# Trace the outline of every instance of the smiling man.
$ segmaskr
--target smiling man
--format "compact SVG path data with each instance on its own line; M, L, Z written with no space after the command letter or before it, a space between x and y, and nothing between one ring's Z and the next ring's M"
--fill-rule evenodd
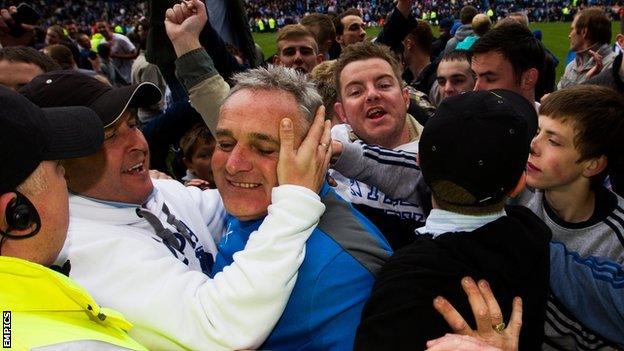
M234 254L244 248L251 233L261 225L270 201L270 194L277 181L276 169L279 147L279 120L285 116L292 116L295 146L300 143L315 109L323 103L312 83L306 81L304 76L283 68L274 67L268 70L257 69L235 76L236 85L225 100L221 109L216 131L217 146L212 161L216 184L228 214L228 232L219 245L219 251L213 275L234 261ZM325 183L319 194L327 210L307 243L306 257L299 271L299 277L282 317L262 347L274 350L306 349L311 350L351 350L363 305L368 297L376 274L391 252L382 234Z
M400 66L387 47L366 42L349 45L343 52L336 64L334 74L338 95L338 101L335 105L335 111L344 124L336 125L332 130L332 137L344 145L361 142L414 153L418 151L418 140L422 127L407 111L410 99L407 89L402 86ZM337 190L341 196L351 202L380 228L394 249L398 248L415 240L414 229L423 225L429 201L410 203L396 200L386 196L376 187L370 186L363 182L355 180L356 174L351 174L353 160L338 159L330 173L338 183ZM367 147L367 155L390 163L406 161L399 158L387 158L374 147ZM406 155L406 159L414 159L414 155Z
M300 147L301 153L282 148L279 154L289 158L281 161L282 167L264 200L264 223L225 272L212 278L210 274L217 251L216 244L224 231L225 209L217 191L184 186L175 180L152 180L149 176L149 151L147 143L137 125L136 108L149 106L161 99L160 91L150 83L121 88L113 88L87 76L65 70L37 77L21 91L40 106L84 105L95 111L103 122L105 138L102 147L93 155L65 162L65 166L70 192L70 223L67 242L64 251L72 263L71 277L87 288L101 303L121 311L135 326L132 335L150 349L199 349L222 350L257 348L278 320L295 283L297 270L303 260L305 243L325 208L316 194L324 178L326 150L318 147L319 143L329 143L329 136L322 140L323 122L319 117L311 128L317 138ZM240 187L253 187L249 184L235 183ZM303 146L312 144L309 151Z
M277 66L266 69L255 69L234 76L236 84L223 100L218 114L214 114L214 102L203 97L217 85L224 84L223 79L216 74L210 57L196 39L207 18L203 5L199 0L193 0L194 11L184 4L174 6L174 12L180 13L168 25L168 33L179 57L176 63L177 73L189 92L191 102L201 114L215 135L217 143L212 160L215 182L228 214L226 233L219 244L219 251L213 272L217 277L232 270L227 265L236 261L254 239L254 231L265 227L269 195L276 185L280 174L278 159L281 155L280 146L288 141L297 148L304 146L303 137L309 128L315 110L322 105L322 99L313 84L297 71ZM324 183L318 194L327 209L306 244L306 256L299 270L296 284L281 318L261 348L275 350L348 350L352 348L363 305L368 297L377 272L392 252L380 231ZM319 150L328 150L330 121L326 121L326 139L312 146ZM288 125L292 137L285 138L279 124L285 116L293 120ZM273 240L268 245L281 246L280 240ZM297 211L309 211L302 206ZM325 114L317 112L317 119Z

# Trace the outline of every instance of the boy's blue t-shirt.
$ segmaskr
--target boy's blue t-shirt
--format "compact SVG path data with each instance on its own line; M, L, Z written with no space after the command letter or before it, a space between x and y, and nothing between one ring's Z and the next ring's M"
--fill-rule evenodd
M344 219L343 223L352 228L344 228L336 223L323 223L323 218L306 243L306 256L298 272L297 280L284 312L277 324L261 348L275 350L352 350L356 331L363 307L369 296L375 277L366 264L361 263L361 251L354 256L339 238L345 232L351 230L351 235L368 235L374 239L374 243L390 257L391 249L383 236L376 227L335 193L329 186L325 185L320 194L327 206L326 211L344 211L339 215ZM233 262L233 254L243 249L251 233L259 227L264 218L244 222L230 216L228 220L227 232L219 244L219 250L213 270L214 275ZM353 232L353 223L362 226ZM341 203L336 207L337 200ZM326 197L332 200L326 202Z

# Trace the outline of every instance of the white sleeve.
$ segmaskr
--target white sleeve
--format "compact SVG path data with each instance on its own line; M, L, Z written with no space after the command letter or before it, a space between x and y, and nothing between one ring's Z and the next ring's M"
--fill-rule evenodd
M135 325L129 334L150 349L191 349L214 350L253 349L261 345L281 316L295 283L298 269L305 255L305 242L315 228L325 208L317 194L305 188L291 185L283 185L273 189L272 198L273 204L268 207L268 215L258 230L251 235L245 249L234 256L234 263L211 279L200 272L191 270L171 254L166 247L149 237L133 233L131 228L126 232L110 235L85 226L76 226L75 236L83 235L81 253L72 257L72 277L85 286L103 306L119 310Z

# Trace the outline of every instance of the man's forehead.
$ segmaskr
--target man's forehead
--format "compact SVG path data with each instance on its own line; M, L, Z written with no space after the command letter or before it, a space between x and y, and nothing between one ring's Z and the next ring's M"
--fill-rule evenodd
M384 59L372 57L374 58L368 58L351 62L344 66L340 74L341 85L346 86L350 82L356 80L360 80L361 78L359 74L353 76L353 73L364 73L369 79L372 75L375 80L379 79L385 76L390 76L394 77L394 72L390 64Z
M502 68L508 64L511 68L511 63L505 58L503 54L497 51L492 51L484 53L473 54L471 62L471 66L474 71L478 74L477 70L481 71L485 71L500 68Z
M277 42L278 48L281 50L288 48L295 48L304 47L314 49L316 43L314 38L309 36L302 36L302 37L290 39L285 39Z
M342 25L348 26L355 23L362 24L363 22L362 18L360 16L354 15L349 15L342 18L341 21L344 24Z
M291 119L296 127L303 122L304 118L295 97L292 93L276 89L249 89L245 88L235 92L225 100L221 107L217 125L217 129L233 131L236 129L245 129L245 133L258 133L270 135L277 138L279 131L279 123L282 119L287 117Z
M471 69L470 64L467 60L447 60L441 61L438 67L438 76L443 75L447 76L459 74L467 75L471 73Z
M290 92L275 88L273 89L261 89L244 88L234 92L228 96L221 106L219 114L219 122L226 115L230 118L236 116L239 118L254 118L256 115L258 119L267 114L272 116L277 114L292 115L296 117L300 115L299 105L294 95Z

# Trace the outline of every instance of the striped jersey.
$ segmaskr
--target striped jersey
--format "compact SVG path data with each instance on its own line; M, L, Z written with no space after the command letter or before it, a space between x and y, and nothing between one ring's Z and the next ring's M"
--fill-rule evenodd
M357 159L341 160L328 173L338 182L335 190L341 197L350 202L382 231L394 250L412 242L416 238L414 230L424 225L426 216L429 210L429 194L423 199L414 199L407 201L400 198L393 198L383 193L377 186L357 177L357 173L361 173L359 167L372 162L377 165L389 164L399 166L403 169L418 168L416 164L416 154L418 150L418 140L413 140L392 150L384 149L374 145L366 145L356 136L346 123L332 127L332 139L340 140L343 144L358 143L362 152L357 154ZM371 178L382 180L385 183L407 181L401 177L401 172L383 175L375 175ZM375 172L375 169L371 168L366 172ZM346 166L340 168L340 163ZM366 162L360 158L367 158Z
M624 259L624 199L605 188L600 188L596 193L594 214L589 220L579 223L566 223L558 217L545 200L543 191L527 189L519 198L519 203L529 208L548 225L552 231L551 254L551 292L547 303L544 350L608 350L622 341L624 326L621 304L616 302L611 296L621 296L624 291L624 273L622 266Z

